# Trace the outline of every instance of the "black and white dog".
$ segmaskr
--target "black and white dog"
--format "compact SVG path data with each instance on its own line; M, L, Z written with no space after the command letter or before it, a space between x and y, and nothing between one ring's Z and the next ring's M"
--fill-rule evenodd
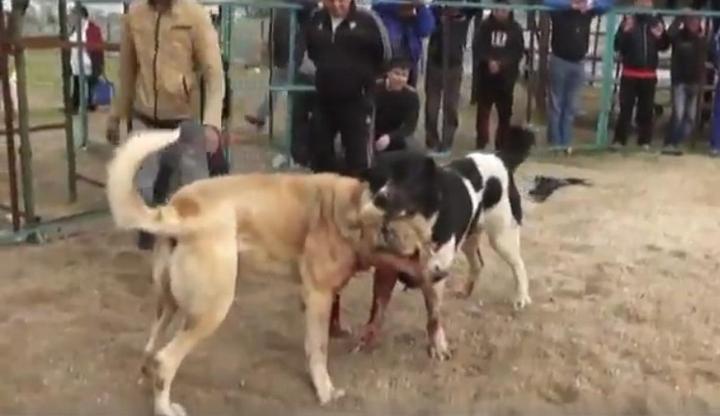
M506 148L500 149L495 153L474 152L441 167L430 157L420 153L407 151L386 153L378 156L365 176L377 206L384 209L389 218L419 215L425 218L432 231L432 251L423 272L429 276L419 279L397 272L392 277L411 287L420 287L425 295L428 312L428 329L431 341L431 354L440 358L447 358L447 347L439 316L445 278L457 253L461 250L468 257L470 274L463 291L467 297L471 294L483 266L479 244L482 231L486 232L492 247L511 268L515 278L516 290L512 304L519 310L531 303L526 270L520 249L520 233L523 216L520 194L514 182L514 171L527 158L535 140L534 132L521 127L514 126L509 129ZM371 314L362 342L368 343L378 330L395 282L387 282L388 276L380 276L376 273Z

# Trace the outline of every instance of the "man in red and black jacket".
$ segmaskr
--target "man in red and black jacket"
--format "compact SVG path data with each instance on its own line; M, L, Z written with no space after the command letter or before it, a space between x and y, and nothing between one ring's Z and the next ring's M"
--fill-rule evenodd
M324 0L322 9L316 11L307 23L305 32L308 56L315 65L316 108L313 112L312 169L317 172L328 171L341 171L354 177L368 167L372 153L371 131L373 112L372 92L376 79L381 76L391 56L391 49L387 32L381 20L374 12L357 8L354 0ZM338 166L334 150L334 138L339 131L345 154L344 168Z
M616 150L627 144L627 138L630 127L632 114L637 100L636 122L638 129L638 143L644 150L649 150L652 139L654 102L657 79L656 70L658 66L658 56L660 51L668 50L670 43L663 22L658 15L640 14L632 16L627 16L623 19L615 37L615 47L621 57L622 67L619 95L620 107L620 113L616 124L613 144L611 149ZM652 0L637 0L635 4L639 7L652 7Z
M473 91L477 98L476 139L476 145L478 149L484 149L489 142L489 121L491 109L495 104L498 115L498 124L495 141L495 148L499 148L510 125L512 112L514 87L519 74L519 64L524 54L524 40L521 26L514 19L509 9L495 9L488 18L482 21L473 41L474 56L477 61L474 66L478 72L478 85L479 91ZM501 0L496 3L507 3L507 0Z

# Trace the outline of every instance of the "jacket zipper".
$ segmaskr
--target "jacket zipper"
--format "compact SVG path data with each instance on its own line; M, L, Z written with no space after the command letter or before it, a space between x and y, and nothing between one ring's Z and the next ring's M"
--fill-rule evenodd
M159 51L159 41L160 36L159 32L160 26L160 22L162 15L159 11L158 13L155 29L155 48L153 62L153 80L154 102L154 110L153 117L155 121L157 121L158 115L158 98L157 75L157 63Z

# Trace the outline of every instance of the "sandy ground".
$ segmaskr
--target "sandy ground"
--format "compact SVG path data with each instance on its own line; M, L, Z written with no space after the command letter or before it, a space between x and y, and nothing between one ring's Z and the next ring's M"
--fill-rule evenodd
M446 329L454 355L448 363L433 362L427 355L423 304L419 292L397 292L387 319L382 344L373 352L352 354L352 340L334 340L330 349L330 371L337 385L347 388L349 396L325 409L318 407L304 366L303 325L297 284L265 278L242 281L238 286L236 303L219 331L191 354L180 369L172 395L194 415L291 413L298 414L438 414L442 412L516 414L720 414L720 309L717 301L720 290L720 163L704 156L665 157L653 154L537 157L520 168L520 184L537 174L584 177L595 182L592 188L564 188L540 206L526 202L527 216L522 241L534 305L517 314L508 305L513 285L509 268L484 244L486 268L472 300L448 299L445 310ZM149 386L139 383L141 354L152 315L148 256L133 249L133 235L113 231L106 220L93 232L41 246L0 247L0 414L151 415ZM66 206L62 135L54 134L33 135L39 214L49 217L102 203L101 190L81 183L79 203ZM343 292L343 319L356 330L364 322L369 309L371 281L360 275ZM83 173L102 179L102 162L109 154L107 147L95 145L81 155ZM267 155L248 145L235 149L236 165L251 170L266 167ZM460 283L466 266L461 257L451 284ZM2 201L6 203L6 167L2 165Z

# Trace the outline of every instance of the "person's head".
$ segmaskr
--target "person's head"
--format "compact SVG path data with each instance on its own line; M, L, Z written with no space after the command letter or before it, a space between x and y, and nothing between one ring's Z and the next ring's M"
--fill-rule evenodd
M80 7L76 7L74 13L75 11L76 16L78 16L82 19L88 19L89 15L89 13L86 7L84 6L78 6Z
M492 9L492 16L497 20L502 21L506 21L510 18L511 10L508 8L500 8L496 9ZM495 3L502 4L508 4L510 3L506 0L500 0Z
M685 16L684 19L684 23L686 28L690 31L696 33L701 31L701 18L698 16L693 15L691 16Z
M586 0L571 0L571 4L572 8L579 9L581 9L587 7L588 3L588 1Z
M388 86L390 90L399 90L403 88L407 85L409 79L411 66L409 61L401 58L397 58L392 60L388 67L387 76Z
M333 18L345 18L349 13L351 4L353 0L323 0L323 6Z
M653 0L635 0L635 5L638 7L648 8L652 8L653 6Z

